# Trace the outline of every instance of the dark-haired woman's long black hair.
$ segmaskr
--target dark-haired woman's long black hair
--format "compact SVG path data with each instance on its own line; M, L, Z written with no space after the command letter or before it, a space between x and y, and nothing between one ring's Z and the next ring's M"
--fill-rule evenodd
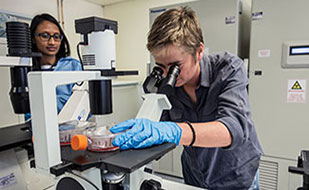
M56 63L61 58L65 57L70 56L70 48L69 43L61 27L57 21L54 17L48 14L44 13L45 14L36 15L32 20L30 27L32 43L32 52L38 52L37 46L34 39L34 34L37 27L40 23L44 21L48 21L54 23L59 29L60 33L63 37L58 53L56 55ZM34 58L33 61L33 70L41 70L40 62L40 58Z

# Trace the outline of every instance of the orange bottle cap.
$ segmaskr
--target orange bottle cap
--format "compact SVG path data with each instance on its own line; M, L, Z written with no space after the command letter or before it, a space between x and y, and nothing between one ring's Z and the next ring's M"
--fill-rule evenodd
M85 150L87 148L88 144L88 140L86 136L84 135L74 135L71 139L71 145L72 149L76 151L79 150Z

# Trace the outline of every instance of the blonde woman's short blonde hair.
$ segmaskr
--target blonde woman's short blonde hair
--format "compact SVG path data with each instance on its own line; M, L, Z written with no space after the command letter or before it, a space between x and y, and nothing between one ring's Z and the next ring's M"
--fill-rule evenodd
M203 39L202 32L198 19L194 11L187 7L179 7L181 8L170 9L166 11L157 17L154 22L149 32L148 37L147 49L151 52L156 49L159 49L171 44L176 45L180 47L184 47L187 52L192 54L194 58L196 53L199 49L201 43L204 43Z

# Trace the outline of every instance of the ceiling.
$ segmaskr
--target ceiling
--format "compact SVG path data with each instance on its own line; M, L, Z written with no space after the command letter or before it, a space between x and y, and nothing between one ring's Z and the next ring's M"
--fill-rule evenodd
M105 6L105 5L109 5L122 2L127 1L132 1L130 0L86 0L92 2L93 3Z

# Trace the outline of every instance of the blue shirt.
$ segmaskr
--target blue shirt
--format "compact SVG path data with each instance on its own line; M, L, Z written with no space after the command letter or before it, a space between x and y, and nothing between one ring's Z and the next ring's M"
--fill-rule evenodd
M201 122L220 121L227 127L232 137L232 142L229 147L219 148L185 147L181 157L185 183L203 188L225 190L240 190L244 189L248 190L251 185L259 165L259 160L262 152L251 117L251 115L247 90L248 81L242 60L229 53L226 52L218 54L204 56L200 63L200 81L198 86L195 91L197 100L194 104L181 86L174 89L175 93L168 97L172 105L172 109L163 113L161 120L167 120L181 122L186 120L194 123Z

